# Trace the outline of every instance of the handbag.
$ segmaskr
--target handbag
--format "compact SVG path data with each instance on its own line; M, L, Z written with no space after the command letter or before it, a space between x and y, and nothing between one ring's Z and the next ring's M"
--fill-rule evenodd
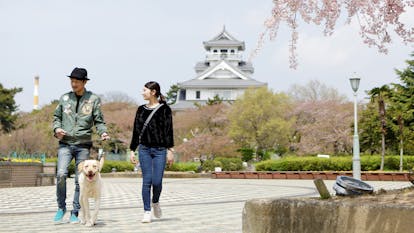
M160 104L155 108L153 110L147 118L146 121L145 121L142 129L139 136L139 145L141 142L141 138L151 119L155 113L163 104L162 102L161 104Z

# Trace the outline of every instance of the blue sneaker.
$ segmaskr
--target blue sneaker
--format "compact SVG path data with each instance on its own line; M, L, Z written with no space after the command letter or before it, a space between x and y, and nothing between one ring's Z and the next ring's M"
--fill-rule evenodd
M63 223L63 221L62 221L64 216L66 212L66 209L58 209L58 210L54 218L54 222L57 223Z
M72 224L76 224L80 223L80 221L78 217L74 214L71 214L70 219L70 223Z

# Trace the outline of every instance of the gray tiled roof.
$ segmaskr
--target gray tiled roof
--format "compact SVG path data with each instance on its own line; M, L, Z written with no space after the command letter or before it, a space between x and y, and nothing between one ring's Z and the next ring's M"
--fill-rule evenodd
M256 81L258 80L250 79L246 80L240 79L223 78L219 79L202 79L204 80L193 79L179 83L177 84L182 88L241 88L256 87L267 86L267 83Z
M174 111L178 111L188 109L195 108L197 107L193 104L196 102L190 101L181 100L176 103L172 105L170 105L170 108Z
M215 69L223 63L225 63L226 64L237 72L240 74L238 74L235 73L238 77L243 78L250 78L249 75L253 73L253 70L249 70L249 73L247 73L235 66L231 64L225 60L221 60L221 61L217 63L213 66L208 67L207 69L199 73L197 73L197 75L196 79L210 72ZM208 78L207 76L206 78ZM244 77L241 77L242 76Z
M245 48L245 43L236 39L229 33L227 31L225 27L223 27L223 30L217 35L212 39L208 41L204 42L203 41L204 46L207 50L211 47L227 47L232 46L237 47L241 50L244 50ZM221 39L224 37L229 38L227 39Z
M202 72L208 68L210 67L205 63L207 62L198 62L195 66L195 71L198 73Z
M254 69L252 63L248 62L242 62L242 64L237 67L244 72L248 72L252 74L254 71Z

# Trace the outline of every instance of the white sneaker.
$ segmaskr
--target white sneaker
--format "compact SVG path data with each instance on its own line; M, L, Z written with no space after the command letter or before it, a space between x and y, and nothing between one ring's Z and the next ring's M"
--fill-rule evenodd
M151 211L145 211L143 217L142 221L140 222L145 223L150 223L151 221Z
M162 214L162 213L159 202L157 203L152 203L153 211L155 217L157 218L161 218Z

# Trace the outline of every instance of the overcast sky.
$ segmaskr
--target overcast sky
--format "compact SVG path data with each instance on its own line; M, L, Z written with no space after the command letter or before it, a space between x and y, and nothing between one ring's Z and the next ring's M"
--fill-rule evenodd
M6 88L23 87L23 92L16 95L17 103L22 111L31 111L33 104L33 79L37 74L40 78L40 106L46 105L71 89L68 76L74 67L83 67L87 69L90 80L86 88L98 94L106 94L112 92L122 92L132 97L139 103L144 103L140 94L143 85L148 81L153 80L160 82L164 94L174 83L185 81L195 77L194 65L205 58L205 53L202 42L211 39L219 33L225 25L228 32L246 44L244 59L247 60L251 51L255 48L259 34L264 30L263 22L270 15L272 0L212 0L206 1L184 0L153 0L149 1L133 0L73 0L69 1L41 0L0 0L0 81ZM305 84L312 80L318 80L329 87L333 87L352 100L352 90L348 81L354 71L362 78L358 94L363 98L365 90L398 81L393 68L402 69L406 67L405 60L410 59L409 55L414 49L413 45L404 45L399 38L393 37L394 41L387 55L378 53L376 49L363 44L355 24L347 25L340 21L332 37L323 37L322 28L300 24L299 29L298 58L300 63L296 71L289 68L288 47L290 32L282 26L275 41L267 41L262 51L252 60L255 71L253 78L259 81L267 82L269 87L275 91L286 91L294 84ZM403 17L406 22L414 23L414 14L407 14Z

